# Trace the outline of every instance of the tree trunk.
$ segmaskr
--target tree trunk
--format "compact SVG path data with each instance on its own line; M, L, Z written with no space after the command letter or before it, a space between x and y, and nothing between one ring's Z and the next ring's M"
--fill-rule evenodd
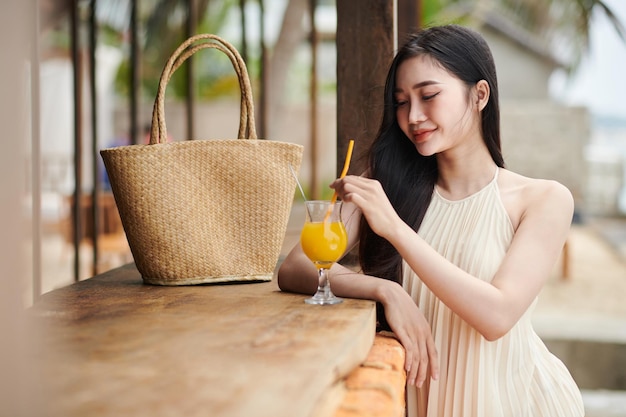
M280 33L269 59L269 66L266 70L268 87L266 91L267 97L266 101L267 105L267 117L268 125L266 131L266 138L276 137L276 132L280 132L281 128L280 124L281 120L280 116L285 105L284 100L285 82L293 58L297 49L300 45L307 35L307 31L303 24L304 17L307 10L308 4L307 0L290 0L285 11Z

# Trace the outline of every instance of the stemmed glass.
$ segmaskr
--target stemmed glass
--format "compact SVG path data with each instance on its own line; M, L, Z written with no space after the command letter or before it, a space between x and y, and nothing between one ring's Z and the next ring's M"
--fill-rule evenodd
M300 239L303 251L314 264L318 270L318 288L316 294L309 298L305 299L305 303L323 305L341 303L343 300L332 293L328 276L328 270L345 252L347 245L347 234L340 216L342 201L330 201L314 200L305 202L306 208L306 220L301 233Z

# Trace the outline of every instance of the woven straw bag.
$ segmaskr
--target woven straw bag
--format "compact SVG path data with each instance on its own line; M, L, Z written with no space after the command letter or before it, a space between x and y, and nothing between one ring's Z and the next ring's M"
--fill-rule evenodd
M296 184L289 165L297 171L300 167L303 150L302 145L256 139L252 93L245 64L236 49L223 39L211 34L201 34L189 38L170 57L162 73L153 110L150 143L105 149L100 151L105 165L122 222L135 263L145 283L164 285L184 285L236 281L270 281L280 254L293 201ZM240 122L238 139L194 140L168 143L164 112L165 88L172 74L185 60L198 51L207 48L215 48L229 57L238 75L241 93Z

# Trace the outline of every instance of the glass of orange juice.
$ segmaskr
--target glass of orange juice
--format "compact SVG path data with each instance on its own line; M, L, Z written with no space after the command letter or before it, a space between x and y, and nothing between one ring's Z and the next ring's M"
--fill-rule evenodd
M318 269L318 288L316 294L305 300L306 303L324 305L341 303L343 300L332 293L328 276L328 269L341 258L347 248L347 235L345 227L341 219L341 201L332 202L330 201L314 200L305 202L306 208L306 220L301 233L300 240L303 251Z

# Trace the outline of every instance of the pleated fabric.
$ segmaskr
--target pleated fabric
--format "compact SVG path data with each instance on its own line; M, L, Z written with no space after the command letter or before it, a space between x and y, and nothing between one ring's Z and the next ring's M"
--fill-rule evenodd
M564 364L550 352L532 328L531 316L536 300L508 333L500 339L490 342L442 303L420 280L405 262L403 268L403 287L413 298L430 323L440 360L440 378L435 381L428 379L421 389L407 385L407 416L427 417L583 417L584 409L580 391ZM496 174L494 179L480 191L462 200L452 201L443 198L436 189L418 234L443 256L478 279L491 281L505 255L513 237L513 227L500 198Z

